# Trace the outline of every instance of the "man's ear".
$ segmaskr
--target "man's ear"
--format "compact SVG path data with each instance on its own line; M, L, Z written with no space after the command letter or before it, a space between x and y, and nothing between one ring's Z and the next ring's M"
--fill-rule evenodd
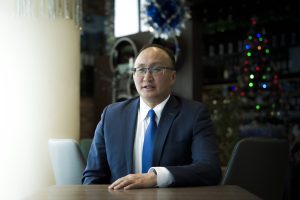
M176 72L173 72L171 78L173 82L174 84L176 80Z

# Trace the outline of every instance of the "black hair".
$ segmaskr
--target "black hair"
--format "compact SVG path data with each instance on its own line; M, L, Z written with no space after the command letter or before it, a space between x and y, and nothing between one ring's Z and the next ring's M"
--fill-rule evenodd
M139 56L140 53L144 50L151 47L156 47L162 50L167 53L167 54L171 61L174 68L176 68L176 64L175 66L176 63L174 54L171 50L171 49L165 46L159 44L153 43L148 44L144 45L138 53L136 57Z

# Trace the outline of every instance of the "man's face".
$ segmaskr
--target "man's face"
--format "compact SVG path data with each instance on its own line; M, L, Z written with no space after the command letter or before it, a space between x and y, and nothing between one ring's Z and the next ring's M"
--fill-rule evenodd
M159 69L152 72L146 71L146 73L141 73L135 72L133 75L134 82L137 90L142 99L152 108L160 103L171 93L171 89L175 82L176 78L176 70L174 72L171 60L165 51L159 48L155 47L149 47L142 51L136 59L135 64L135 68L140 70L141 69L146 68ZM168 69L162 69L166 67Z

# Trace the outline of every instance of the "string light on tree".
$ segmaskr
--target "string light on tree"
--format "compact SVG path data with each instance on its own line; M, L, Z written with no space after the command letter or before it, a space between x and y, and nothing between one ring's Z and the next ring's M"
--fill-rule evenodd
M275 121L282 117L281 108L281 89L277 72L273 65L270 54L270 42L268 39L264 30L258 31L256 18L251 18L251 27L244 42L243 51L243 55L241 73L239 77L240 95L244 103L244 108L248 109L249 113L252 113L255 120L261 122L270 122Z

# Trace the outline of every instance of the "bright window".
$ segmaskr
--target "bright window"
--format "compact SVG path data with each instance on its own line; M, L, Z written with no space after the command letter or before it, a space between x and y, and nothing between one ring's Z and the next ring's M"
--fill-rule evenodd
M115 0L115 19L114 17L115 22L114 26L114 31L115 37L120 37L132 34L139 32L139 5L138 0Z

